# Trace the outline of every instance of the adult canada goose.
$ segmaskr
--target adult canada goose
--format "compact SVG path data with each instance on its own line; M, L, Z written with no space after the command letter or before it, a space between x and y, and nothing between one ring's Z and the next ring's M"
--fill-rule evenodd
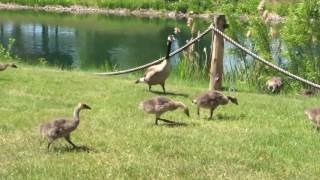
M48 149L54 140L64 137L66 141L72 145L73 147L77 146L71 141L70 137L70 133L75 130L78 126L80 121L80 111L83 109L91 109L88 105L80 103L76 106L76 107L74 111L74 115L72 119L60 118L54 120L50 122L42 124L40 127L40 132L42 135L47 137L48 141Z
M193 103L197 105L197 111L198 117L200 114L200 108L203 108L210 109L210 119L212 118L213 112L219 105L225 105L229 103L229 101L230 101L235 104L238 105L238 103L237 98L223 95L222 93L214 90L210 90L200 95L195 99L194 98Z
M304 111L307 116L308 117L310 121L312 121L317 129L318 131L320 128L320 109L319 107L317 108L313 108L307 109Z
M188 117L189 115L189 110L186 105L182 104L184 103L174 101L166 97L162 96L157 96L151 99L147 100L146 100L140 103L139 108L150 114L155 114L156 118L155 120L155 124L158 125L158 120L164 120L159 117L164 113L168 111L172 111L178 109L176 108L181 108Z
M7 64L0 64L0 71L3 71L7 69L8 67L17 68L17 66L15 64L11 63Z
M279 77L274 76L272 77L269 79L268 79L266 83L267 89L273 93L277 93L280 92L281 89L283 85L282 79Z
M169 76L171 71L171 67L169 59L170 49L171 51L171 45L172 43L175 39L173 35L169 35L171 36L168 36L167 49L165 60L163 60L160 64L154 65L148 68L147 69L144 74L144 77L141 78L135 81L135 83L141 83L143 82L149 85L149 91L151 90L151 86L160 84L162 86L164 94L166 93L165 88L165 82L166 80Z

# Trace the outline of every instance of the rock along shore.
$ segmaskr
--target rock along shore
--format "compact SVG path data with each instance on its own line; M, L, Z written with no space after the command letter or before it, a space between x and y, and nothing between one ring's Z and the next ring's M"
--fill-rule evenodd
M123 8L119 8L111 9L107 8L85 7L86 6L73 5L68 7L57 5L35 6L22 5L9 3L0 3L0 10L32 10L50 12L64 13L79 14L98 14L113 15L126 16L149 17L162 17L175 19L178 18L195 17L209 20L213 18L213 14L208 13L198 14L191 12L187 13L183 13L174 11L159 10L149 9L138 9L132 10Z

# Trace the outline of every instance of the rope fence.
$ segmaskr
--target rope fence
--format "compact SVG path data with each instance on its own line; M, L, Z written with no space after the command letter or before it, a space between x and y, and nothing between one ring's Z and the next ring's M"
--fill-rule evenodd
M169 54L169 58L177 54L186 49L191 45L193 44L207 34L212 31L218 34L224 38L226 40L249 55L256 59L262 63L286 75L294 79L309 85L316 88L320 89L320 85L312 82L296 75L291 73L288 71L269 62L263 58L252 52L235 41L228 36L212 25L211 26L195 38L191 40L183 46ZM151 66L159 63L165 59L165 57L162 57L150 63L130 69L113 72L97 73L94 74L108 76L125 74L133 72L147 68Z
M150 67L151 66L157 64L165 59L165 57L164 57L159 58L159 59L147 64L133 68L125 70L113 72L100 73L96 73L94 74L101 75L110 76L114 75L118 75L125 74L133 72ZM191 40L183 46L178 49L174 51L169 54L169 57L171 57L177 54L186 49L191 45L193 44L207 34L212 31L212 28L210 27L200 34L195 38Z
M312 82L303 78L293 74L286 70L271 63L254 53L252 52L248 49L244 47L226 35L218 29L212 25L210 26L213 31L221 36L226 40L249 55L258 60L262 63L284 74L292 78L309 85L316 88L320 89L320 85Z

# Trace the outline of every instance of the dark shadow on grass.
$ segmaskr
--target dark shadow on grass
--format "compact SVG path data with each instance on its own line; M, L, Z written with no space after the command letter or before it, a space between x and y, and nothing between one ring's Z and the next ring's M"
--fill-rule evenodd
M4 81L9 82L7 81L12 81L12 80L5 78L0 77L0 81Z
M63 153L68 152L88 152L86 153L92 152L96 152L96 150L91 147L85 146L86 145L82 145L80 146L74 147L70 146L58 147L53 148L54 151L57 152Z
M162 91L155 91L151 90L150 92L154 94L161 95L166 96L164 95L175 96L179 96L186 97L186 98L190 96L188 94L180 93L168 92L167 91L165 95Z
M220 114L216 114L215 116L214 114L212 118L203 118L210 121L233 121L242 120L247 116L244 114L236 115Z
M181 122L177 122L165 119L163 119L161 118L160 120L166 123L162 124L161 125L169 127L174 127L185 126L189 126L185 123Z

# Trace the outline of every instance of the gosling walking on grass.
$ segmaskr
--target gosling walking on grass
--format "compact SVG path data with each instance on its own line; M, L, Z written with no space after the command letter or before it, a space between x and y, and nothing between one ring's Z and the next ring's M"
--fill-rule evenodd
M10 64L0 64L0 71L4 71L5 70L9 67L13 68L17 68L18 67L14 64L12 63L8 63Z
M283 82L281 78L276 76L275 76L271 77L271 78L267 80L266 85L267 89L273 93L279 93L283 86Z
M144 77L141 78L135 81L137 82L134 83L144 83L148 84L149 88L149 91L151 91L151 86L154 85L160 84L162 86L164 94L166 93L165 86L165 82L166 80L169 76L171 72L171 67L169 59L169 55L171 50L171 45L172 43L175 39L173 35L168 36L167 49L165 60L163 60L160 64L154 65L148 68L147 69L145 72Z
M84 109L91 109L88 105L80 103L79 103L75 109L73 119L71 119L59 118L47 123L42 124L40 127L40 133L48 139L48 144L47 148L49 149L51 144L57 139L60 138L64 137L66 141L72 145L75 149L76 145L71 141L70 137L70 133L74 131L78 126L80 122L80 111Z
M193 103L197 105L197 113L199 117L200 115L200 108L210 109L210 115L209 119L211 119L213 114L213 111L220 105L225 105L229 103L229 101L230 101L235 104L238 105L238 103L237 98L223 95L222 93L214 90L210 90L200 95L195 99L194 98Z
M317 108L313 108L307 109L304 111L307 116L309 119L314 125L317 129L318 130L320 130L320 109L319 107Z
M156 118L155 120L155 124L158 125L158 120L168 121L159 117L164 113L168 111L173 111L179 108L183 109L184 113L188 116L189 116L189 110L186 105L182 104L184 103L174 101L166 97L162 96L158 96L151 99L141 102L139 108L144 110L147 113L151 114L155 114Z

